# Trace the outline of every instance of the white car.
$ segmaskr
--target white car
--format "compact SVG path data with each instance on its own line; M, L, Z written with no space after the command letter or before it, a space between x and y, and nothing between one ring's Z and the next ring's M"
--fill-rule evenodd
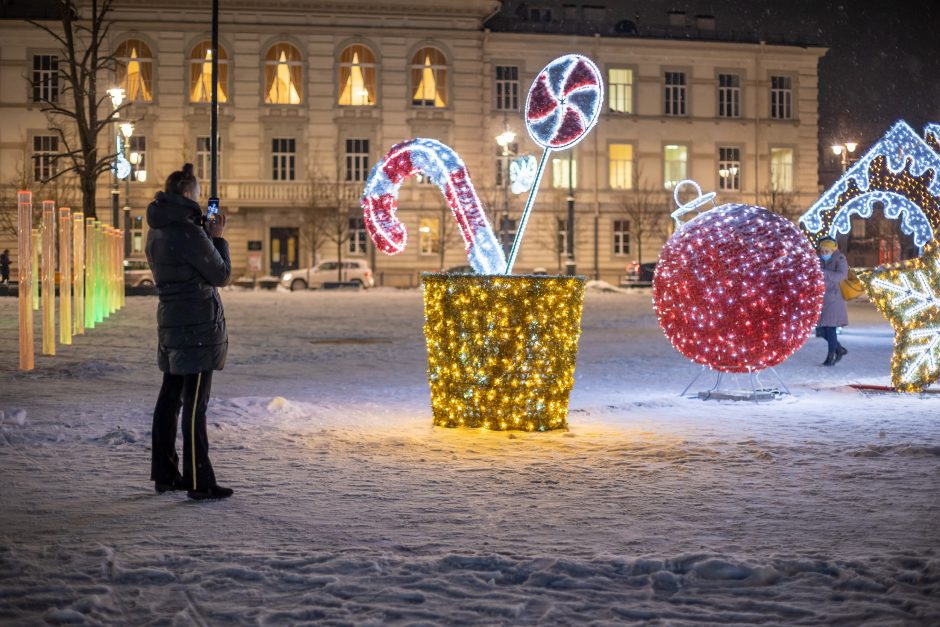
M292 291L323 287L323 283L338 282L357 283L364 288L370 288L374 286L374 282L371 270L365 260L345 260L341 262L343 268L339 271L339 262L335 260L320 261L321 262L310 268L295 269L283 273L280 278L280 284Z

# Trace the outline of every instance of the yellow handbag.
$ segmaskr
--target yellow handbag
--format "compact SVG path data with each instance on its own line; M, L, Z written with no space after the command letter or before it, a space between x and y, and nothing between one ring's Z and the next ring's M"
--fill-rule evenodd
M849 268L848 271L847 278L840 283L841 292L843 297L846 301L854 299L866 294L864 286L853 269Z

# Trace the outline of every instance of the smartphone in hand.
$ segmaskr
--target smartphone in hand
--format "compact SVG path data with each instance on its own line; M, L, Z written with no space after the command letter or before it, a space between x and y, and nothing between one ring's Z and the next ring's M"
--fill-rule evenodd
M206 217L206 221L214 221L219 212L219 198L215 197L210 197L208 200L208 205Z

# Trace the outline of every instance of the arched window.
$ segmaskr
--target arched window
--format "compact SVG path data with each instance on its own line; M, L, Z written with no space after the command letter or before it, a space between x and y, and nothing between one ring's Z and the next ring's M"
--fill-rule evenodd
M190 62L190 102L210 102L212 85L212 48L210 40L205 40L196 45L191 51ZM220 103L227 102L228 80L227 54L224 48L220 45L218 49L218 70L219 76L217 96Z
M432 47L426 47L419 50L412 58L411 65L412 105L422 107L447 107L447 63L446 58L440 50Z
M338 104L348 106L365 106L376 105L376 74L375 59L371 50L363 45L357 44L346 47L340 55L339 78L340 94Z
M115 52L117 63L117 74L118 84L125 90L125 98L130 101L152 102L153 97L153 60L149 46L139 39L128 39L119 45Z
M299 50L291 44L282 42L274 45L267 51L265 66L265 102L269 104L300 104L302 99L302 63Z

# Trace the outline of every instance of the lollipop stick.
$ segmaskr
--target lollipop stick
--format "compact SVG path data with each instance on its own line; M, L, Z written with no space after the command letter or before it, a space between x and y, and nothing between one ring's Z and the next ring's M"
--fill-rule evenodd
M510 274L516 258L523 234L533 205L535 200L548 157L552 150L551 148L546 148L539 163L534 181L524 209L520 221L509 256L506 267L505 274Z

